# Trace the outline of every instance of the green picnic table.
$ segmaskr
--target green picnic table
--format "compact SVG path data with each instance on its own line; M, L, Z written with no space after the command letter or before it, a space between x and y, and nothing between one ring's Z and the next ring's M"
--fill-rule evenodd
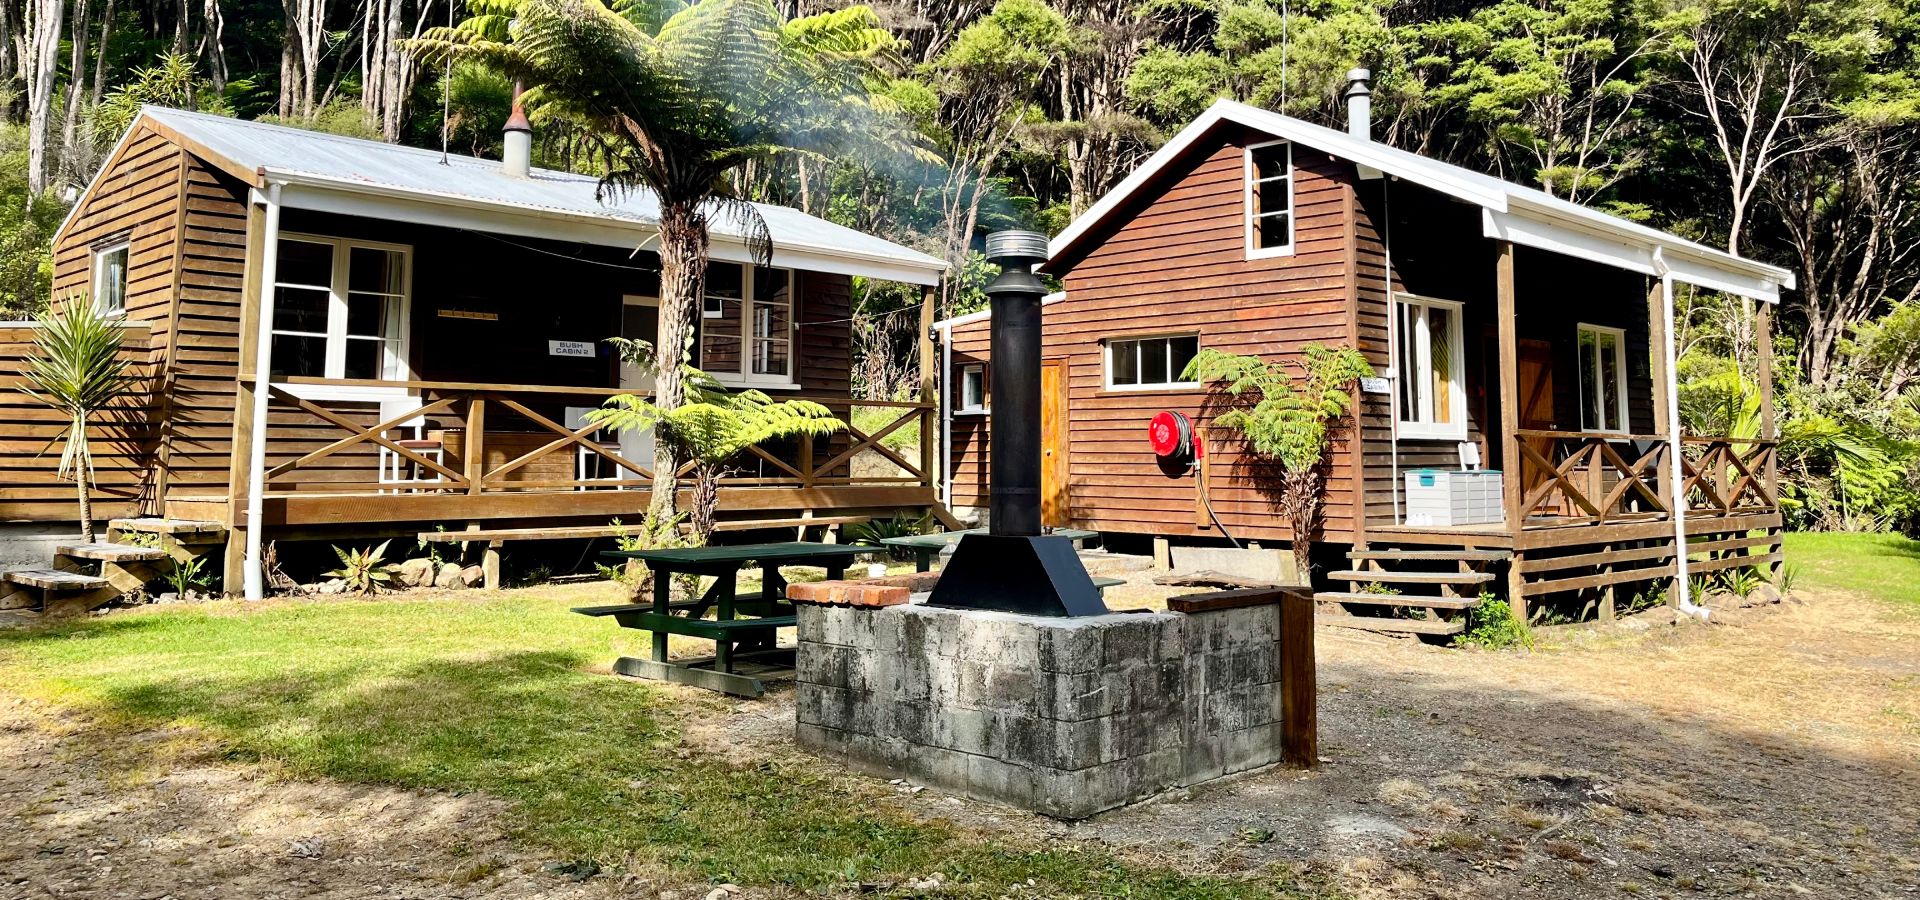
M908 549L914 551L916 562L916 572L927 572L931 570L932 557L948 546L955 544L966 534L988 533L987 527L959 531L887 538L880 540L883 545ZM1098 532L1085 530L1059 528L1049 531L1050 535L1064 537L1076 541L1098 537Z
M786 581L779 571L780 566L808 565L824 568L828 581L841 578L859 550L851 546L804 542L605 552L604 557L642 560L655 575L652 605L627 604L576 608L574 612L590 616L612 616L621 627L648 630L652 635L651 659L619 658L614 669L621 674L682 683L746 697L763 695L764 684L757 676L792 669L792 650L777 647L777 629L795 626L796 619L791 604L785 598ZM675 634L713 640L716 649L711 657L674 663L668 658L668 637ZM671 600L673 575L714 576L713 584L698 600ZM754 564L763 572L758 596L738 597L738 572ZM754 667L752 672L739 671L742 662ZM711 610L715 619L704 617Z

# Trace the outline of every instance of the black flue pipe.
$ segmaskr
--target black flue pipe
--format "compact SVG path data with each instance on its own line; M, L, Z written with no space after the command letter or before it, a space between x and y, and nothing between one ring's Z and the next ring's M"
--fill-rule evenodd
M992 388L994 411L990 456L990 532L997 535L1034 536L1042 534L1041 487L1042 459L1041 408L1042 301L1047 288L1031 270L1046 258L1047 247L1044 235L1028 231L1000 231L986 237L986 257L1003 268L999 275L985 290L991 305Z

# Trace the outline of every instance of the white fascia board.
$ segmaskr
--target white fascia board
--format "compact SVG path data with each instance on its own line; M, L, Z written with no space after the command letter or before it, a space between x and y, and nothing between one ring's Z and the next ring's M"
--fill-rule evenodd
M302 173L268 171L266 176L285 183L283 205L293 208L522 237L576 242L631 250L657 241L657 229L647 224L539 208L481 202L453 196L406 191ZM945 270L840 250L775 242L773 263L778 266L936 286ZM726 262L755 263L744 241L729 235L712 234L708 257Z
M1483 232L1484 236L1651 276L1657 274L1652 248L1593 231L1528 217L1512 212L1503 213L1483 209Z
M1512 213L1532 220L1564 226L1568 230L1610 235L1614 240L1645 248L1653 257L1663 260L1645 274L1661 275L1670 272L1679 280L1702 287L1777 303L1780 289L1794 287L1795 279L1791 270L1727 253L1636 223L1628 222L1595 210L1582 209L1577 216L1564 209L1520 200L1512 206Z
M1750 298L1758 301L1778 304L1781 285L1778 281L1727 271L1680 253L1668 252L1662 255L1666 273L1676 280L1707 289Z
M991 318L991 308L935 322L932 327L937 330L948 331L955 327L962 326ZM1067 296L1066 292L1061 291L1045 295L1042 299L1042 306L1050 305L1064 301Z

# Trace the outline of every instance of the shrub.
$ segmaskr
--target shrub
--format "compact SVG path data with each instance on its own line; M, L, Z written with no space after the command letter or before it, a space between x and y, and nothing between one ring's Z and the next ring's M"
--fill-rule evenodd
M371 595L381 587L391 585L394 575L384 557L389 545L388 541L369 551L357 549L351 551L343 550L336 545L332 548L343 564L341 568L327 572L328 576L343 580L348 591Z
M1530 629L1519 618L1508 603L1483 592L1480 606L1469 612L1468 629L1456 638L1456 646L1476 646L1489 650L1502 650L1517 647L1533 649L1533 639Z

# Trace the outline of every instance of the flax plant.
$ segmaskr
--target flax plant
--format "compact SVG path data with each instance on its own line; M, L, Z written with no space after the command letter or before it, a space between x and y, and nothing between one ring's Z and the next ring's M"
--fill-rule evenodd
M121 350L122 335L118 320L104 315L84 298L68 297L35 331L34 343L36 350L24 373L29 385L22 390L68 417L66 429L49 444L65 441L56 477L76 483L81 531L87 543L95 540L91 492L95 482L92 450L88 430L91 421L124 394L131 381Z

